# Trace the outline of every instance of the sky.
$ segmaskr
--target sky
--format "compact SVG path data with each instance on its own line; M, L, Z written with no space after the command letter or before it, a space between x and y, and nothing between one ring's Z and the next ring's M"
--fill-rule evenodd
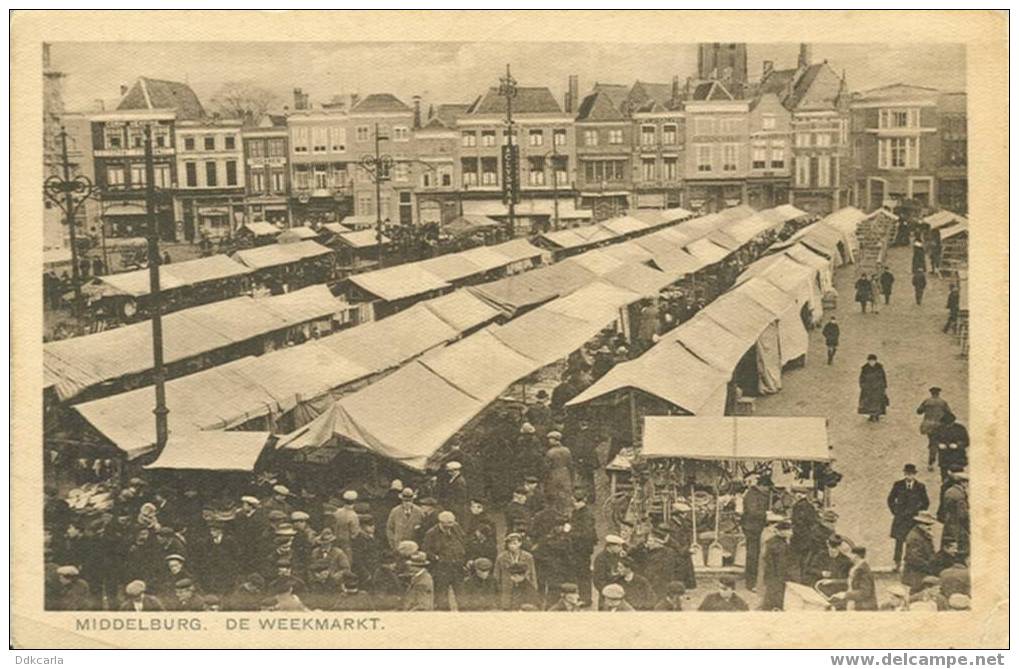
M569 74L579 74L581 95L596 82L630 84L637 80L667 83L677 74L681 80L696 75L697 44L640 44L580 42L557 43L463 42L228 42L105 42L81 43L57 42L51 48L51 66L65 73L64 104L69 111L90 111L98 98L104 100L108 109L118 101L120 84L131 84L140 76L188 82L205 104L225 81L251 80L278 95L278 106L292 105L292 88L299 87L311 95L311 103L326 102L336 94L391 92L410 104L412 95L422 95L425 104L470 102L488 87L496 85L508 62L521 86L548 86L561 102ZM838 73L845 69L850 89L857 91L900 82L952 91L965 90L965 46L952 44L821 44L812 44L813 63L827 60ZM796 67L798 44L749 44L748 65L751 80L759 78L763 60L773 60L777 69Z

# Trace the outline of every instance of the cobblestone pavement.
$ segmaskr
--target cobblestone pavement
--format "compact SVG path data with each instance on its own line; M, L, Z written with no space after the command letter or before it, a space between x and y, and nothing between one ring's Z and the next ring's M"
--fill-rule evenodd
M776 416L826 416L829 420L829 433L836 460L835 467L845 478L833 492L833 505L840 515L838 531L869 548L869 563L875 568L892 567L893 542L888 535L892 519L884 502L893 482L900 477L903 463L916 463L931 497L932 511L937 505L940 474L926 472L926 439L918 433L919 416L914 412L932 384L943 388L942 394L964 425L968 423L968 371L966 359L960 357L956 338L941 331L947 316L945 307L950 281L928 275L928 287L921 307L914 304L908 248L893 248L887 261L896 279L890 305L879 305L879 314L861 314L858 305L852 301L856 270L852 264L837 270L835 282L839 297L835 313L841 326L841 343L833 366L826 365L826 350L820 328L812 332L805 367L785 373L781 392L756 400L756 414ZM885 417L876 425L856 413L859 370L869 353L875 353L886 369L891 404Z

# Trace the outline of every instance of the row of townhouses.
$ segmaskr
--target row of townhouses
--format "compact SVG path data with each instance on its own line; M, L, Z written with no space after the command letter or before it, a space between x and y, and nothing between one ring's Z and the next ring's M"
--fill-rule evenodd
M906 200L963 211L966 207L966 95L901 84L851 94L845 78L826 62L813 63L809 45L802 45L796 67L778 70L767 60L751 82L745 44L700 44L697 76L665 83L638 81L631 85L595 82L581 95L578 77L570 76L562 103L548 88L518 86L512 100L513 134L506 121L507 99L495 87L466 102L424 105L417 96L409 104L388 93L341 96L313 107L304 91L295 88L293 105L253 121L210 116L186 84L145 78L124 89L116 110L89 116L87 142L100 203L99 212L107 236L140 236L145 224L144 127L152 126L160 230L164 239L183 240L229 235L245 222L266 221L288 226L340 220L355 227L373 226L378 218L403 225L443 223L467 213L505 218L503 146L512 141L519 147L517 216L522 227L607 218L632 209L674 207L710 211L742 203L761 208L787 202L820 215L851 203L866 209ZM392 157L392 166L377 195L372 172L363 166L378 153Z

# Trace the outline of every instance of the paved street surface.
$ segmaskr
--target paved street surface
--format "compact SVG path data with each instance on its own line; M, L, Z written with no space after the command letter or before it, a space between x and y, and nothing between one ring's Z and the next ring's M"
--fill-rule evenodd
M893 542L888 535L891 519L884 499L907 461L916 464L929 491L933 511L937 505L940 474L926 471L926 438L919 434L919 416L914 412L931 385L937 385L962 424L968 425L968 381L966 360L959 356L955 337L941 332L947 315L945 307L950 280L928 275L928 287L921 307L914 304L910 270L910 251L904 247L889 250L889 265L896 278L890 306L880 305L880 314L861 314L853 300L856 269L852 264L837 270L838 307L834 312L841 326L841 343L833 366L826 366L826 347L819 328L812 333L805 367L784 374L780 393L756 400L756 415L787 416L826 416L829 420L829 432L836 460L835 467L845 478L833 492L833 505L840 515L838 531L869 548L869 561L874 568L892 567ZM891 405L886 416L876 425L856 413L859 371L869 353L875 353L886 369Z

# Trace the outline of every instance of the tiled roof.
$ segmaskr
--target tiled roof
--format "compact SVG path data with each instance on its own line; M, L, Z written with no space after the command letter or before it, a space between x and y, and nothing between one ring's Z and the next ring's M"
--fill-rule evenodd
M867 101L877 101L903 99L922 97L936 97L938 93L937 89L898 83L861 92L854 98L854 102Z
M785 93L786 87L794 78L797 72L797 69L788 69L784 70L772 70L761 82L759 88L759 93L762 94L772 93L778 95L781 99Z
M733 100L732 96L720 81L710 81L698 84L694 89L692 96L692 100L697 101L716 101Z
M117 110L172 109L176 110L180 120L196 120L201 118L206 114L196 94L187 84L144 77L139 78L119 103Z
M546 87L518 87L516 95L513 99L512 106L514 113L546 113L561 114L562 110L551 91ZM474 114L506 113L506 101L504 97L500 96L497 88L491 88L473 104L466 113Z
M593 92L598 93L605 93L613 105L617 109L622 110L625 102L630 91L630 87L619 84L594 83Z
M352 109L352 113L394 112L408 112L412 109L393 95L388 93L378 93L369 95L357 103Z
M608 93L604 92L595 92L586 96L581 103L579 107L576 121L625 121L626 117L613 103Z
M434 116L432 120L437 120L443 125L450 128L454 127L457 119L468 111L471 105L469 103L463 104L459 103L451 104L441 104L436 107Z

